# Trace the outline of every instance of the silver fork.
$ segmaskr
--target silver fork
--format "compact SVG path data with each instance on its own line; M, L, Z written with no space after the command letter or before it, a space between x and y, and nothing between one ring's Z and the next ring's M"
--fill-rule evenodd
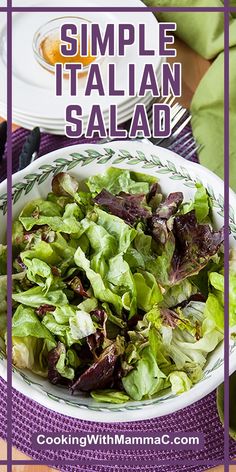
M167 103L170 107L170 111L171 115L170 116L171 134L169 138L159 138L151 137L150 140L154 145L160 145L168 148L172 141L176 139L176 138L190 121L191 120L191 116L188 110L180 105L181 104L176 103L172 106L176 98L169 95L164 101L160 100L159 104L160 103ZM147 116L148 114L149 124L152 131L153 124L152 106L148 111Z
M170 105L171 109L171 126L172 134L167 138L152 138L148 139L155 145L158 145L162 147L167 148L171 150L178 148L178 153L184 158L190 160L194 154L200 151L203 146L197 143L195 139L192 135L191 131L188 131L178 138L181 133L185 127L191 120L191 116L188 110L181 106L180 104L176 103L172 106L176 98L169 96L164 100L159 101ZM152 108L149 108L148 115L150 127L152 127Z
M167 104L170 106L171 114L171 131L173 134L168 138L153 138L155 137L148 138L144 138L142 134L136 138L131 138L131 140L138 140L144 142L151 141L155 145L160 145L164 147L167 147L167 140L177 139L176 138L181 132L191 119L191 116L187 109L183 108L180 104L176 103L174 105L175 98L171 94L167 97L162 97L157 102L156 99L151 102L147 110L147 114L150 127L152 131L153 123L152 108L154 103L160 103ZM108 143L116 139L108 137L99 141L100 144ZM130 119L125 125L125 128L128 132L130 128ZM171 141L168 141L169 145Z
M187 110L179 104L178 103L174 103L175 99L175 96L174 98L171 94L167 97L163 97L159 100L155 102L157 103L161 103L166 104L170 106L171 116L171 129L173 129L176 124L182 119ZM150 126L152 129L153 125L152 108L152 107L150 107L147 113L149 121ZM191 119L191 118L192 117L188 118ZM188 114L190 117L189 113Z
M152 101L147 110L147 115L151 132L153 129L153 104L155 103L166 104L170 106L170 117L171 137L173 136L175 140L178 135L184 128L188 124L191 119L191 116L188 110L177 103L175 103L175 98L171 94L167 97L162 97L157 101L156 99ZM147 139L156 145L159 145L165 140L169 138L158 138L152 137Z
M177 147L178 148L176 152L181 155L184 159L190 160L194 154L200 151L203 147L203 146L197 143L195 139L192 135L191 131L188 131L181 136L177 139L172 140L172 142L168 144L168 143L163 142L163 147L167 148L174 151Z

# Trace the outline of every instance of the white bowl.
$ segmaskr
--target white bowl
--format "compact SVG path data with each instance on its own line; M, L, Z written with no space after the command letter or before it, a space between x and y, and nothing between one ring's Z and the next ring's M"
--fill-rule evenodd
M187 201L193 196L196 181L202 182L208 190L212 201L215 227L219 229L223 224L224 187L222 180L205 168L198 164L190 163L171 151L137 142L116 142L104 145L76 145L58 150L44 156L24 170L14 175L13 180L13 218L17 216L24 205L30 200L46 196L50 189L52 177L54 172L68 171L80 180L102 172L111 165L122 168L131 169L158 177L164 194L175 191L182 191ZM204 372L203 379L189 391L179 396L168 393L163 396L144 401L131 402L121 405L98 403L91 398L80 395L71 396L64 388L52 385L46 380L25 370L21 371L14 368L13 375L13 385L15 389L44 406L59 413L81 419L99 422L118 422L142 420L172 413L189 405L201 399L223 382L224 378L224 355L223 342L209 355ZM0 229L0 241L4 243L6 236L6 181L0 185L0 214L2 223ZM230 220L231 232L230 241L231 247L236 247L236 195L230 190ZM236 340L230 343L230 372L236 371ZM1 353L0 364L0 375L6 380L7 362Z

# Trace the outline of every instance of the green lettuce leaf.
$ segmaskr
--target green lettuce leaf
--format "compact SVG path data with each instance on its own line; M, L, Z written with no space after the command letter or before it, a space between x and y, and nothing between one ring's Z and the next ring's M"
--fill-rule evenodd
M189 280L190 279L185 279L177 285L171 286L173 287L168 288L165 293L163 303L162 305L166 307L173 307L183 302L184 301L189 299L193 294L197 293L197 289L195 285L192 284Z
M94 252L93 255L98 254L106 258L110 257L117 252L118 246L115 237L108 233L106 229L103 226L99 225L92 221L86 218L81 223L84 228L86 232L86 235L92 248Z
M205 307L205 315L207 319L212 320L215 324L216 327L223 332L224 328L224 309L223 305L218 297L212 293L211 292L208 296Z
M145 174L133 173L125 169L121 169L115 168L110 167L102 174L90 177L87 182L89 189L93 194L100 193L104 188L110 192L115 195L119 194L120 192L124 192L133 194L138 193L142 193L146 194L149 190L149 184L150 176L146 176ZM151 182L156 182L156 179L152 177Z
M50 290L45 294L42 287L36 286L24 292L17 293L13 293L12 297L14 301L30 307L38 307L41 305L51 305L56 306L67 305L68 301L66 296L62 290Z
M197 322L201 327L201 332L199 340L192 333L191 324L189 329L183 329L184 323L174 329L169 326L164 326L161 328L163 343L168 354L176 365L177 370L185 370L189 364L197 364L201 367L205 366L207 355L214 350L223 338L223 332L219 330L215 321L213 321L212 316L206 318L205 309L205 303L199 302L190 302L188 306L182 310L185 317L190 319L192 325Z
M12 355L13 365L21 369L28 369L38 375L43 377L47 377L48 371L48 353L53 347L51 343L41 338L37 338L32 336L23 337L19 337L13 336L12 341L13 345L12 350Z
M153 326L151 326L148 332L148 340L150 348L154 356L159 367L165 375L168 375L169 373L173 368L173 364L171 364L170 358L165 350L164 346L162 342L161 336L158 330Z
M236 273L234 272L230 272L229 283L229 310L230 322L230 326L236 326Z
M5 275L7 272L7 246L0 244L0 276L3 275Z
M125 259L129 264L133 273L138 269L146 269L151 268L150 272L155 271L156 262L156 258L153 253L151 245L152 245L152 237L148 235L144 234L144 232L139 228L136 235L135 239L133 241L133 247L129 247L125 255Z
M94 310L98 307L98 302L96 298L92 297L85 300L78 305L78 309L86 312L89 313Z
M122 254L119 254L109 260L109 267L107 275L107 279L109 283L115 287L117 287L117 291L123 294L128 290L135 292L134 280L128 264L123 258Z
M192 383L185 372L176 371L169 373L168 380L170 381L171 385L171 389L173 394L178 395L190 390Z
M199 364L195 363L186 363L184 368L186 373L192 384L196 384L197 383L202 379L203 375L203 370L201 366Z
M56 265L60 270L63 276L65 272L65 271L74 264L74 256L77 246L80 245L81 239L83 236L79 239L74 242L74 240L67 241L61 234L57 232L55 235L55 237L54 241L50 244L54 254L58 261Z
M13 316L12 323L12 336L19 337L24 337L31 336L37 338L47 339L49 341L53 344L56 344L54 338L50 332L41 322L35 313L33 309L23 305L19 305Z
M43 317L42 324L44 326L54 335L59 337L62 339L66 346L70 346L75 343L88 336L96 332L96 328L89 313L81 310L77 310L76 307L72 307L68 305L62 307L57 307L55 311L51 313L49 312Z
M82 218L83 214L80 209L76 203L67 204L65 208L64 214L62 216L62 208L55 203L45 200L37 200L27 204L20 214L19 220L27 231L31 230L35 225L40 226L44 225L48 225L53 231L63 232L69 234L78 234L82 236L83 230L78 220Z
M111 390L108 389L106 390L91 391L90 394L95 401L99 402L103 402L107 403L120 404L125 403L129 400L129 396L124 393L123 392L110 389Z
M69 324L68 322L64 323L61 323L57 321L56 320L53 313L48 313L43 317L42 321L42 325L46 327L53 335L58 336L65 336L69 330Z
M142 269L145 270L145 261L143 255L138 252L135 248L130 247L124 255L124 259L129 265L129 266L133 273L134 272L138 269Z
M74 339L79 340L84 338L96 332L96 328L93 323L92 319L89 313L86 312L81 310L77 310L74 316L70 318L69 322L71 335Z
M152 247L151 249L152 242L152 238L150 235L146 235L140 228L137 232L134 242L134 246L138 252L139 253L146 257L150 256L150 255L152 252Z
M202 184L198 183L195 184L197 190L196 191L194 198L194 207L197 219L199 223L201 223L205 221L209 214L211 206L210 204L210 200L206 189Z
M56 322L62 325L63 324L69 323L70 318L74 316L76 312L76 307L72 307L71 305L64 305L62 306L57 306L55 310L53 312L53 316Z
M79 186L77 179L68 173L64 172L60 172L55 174L52 180L52 190L55 195L60 196L69 196L74 198L75 195L78 190Z
M13 250L13 254L17 255L20 251L21 250L23 250L26 244L26 243L24 240L24 228L22 224L21 224L19 220L15 220L12 225L12 240Z
M214 272L209 273L209 279L210 283L213 288L213 294L210 299L212 305L211 307L211 311L216 317L219 325L221 329L223 329L224 323L224 275L220 273ZM236 272L230 268L229 279L229 316L230 326L232 327L236 325Z
M209 196L206 189L202 184L197 182L195 185L196 189L195 195L194 197L194 201L189 203L184 203L183 206L184 213L187 213L195 209L195 213L197 218L198 223L201 223L206 222L207 218L209 215L211 208L211 204Z
M140 359L132 370L122 379L122 383L125 390L131 399L139 401L144 397L148 398L156 393L164 388L165 388L165 381L166 377L161 371L158 366L154 356L151 351L149 347L144 348L140 356Z
M132 171L130 171L130 175L133 180L137 182L140 182L149 183L150 185L158 182L158 179L155 177L148 174ZM142 193L141 191L140 193Z
M113 215L109 214L102 210L98 208L96 208L97 219L96 223L104 228L111 235L116 239L118 246L118 253L124 253L128 250L137 233L135 229L126 224L122 219Z
M61 376L70 380L73 380L75 375L75 372L73 368L68 365L69 364L68 360L65 346L61 343L60 346L60 355L59 359L56 364L56 369Z
M157 257L155 261L148 261L146 264L146 269L150 272L156 277L158 281L161 286L166 286L170 285L169 276L171 264L175 249L175 240L173 234L170 232L162 253L162 254Z
M78 234L80 237L83 233L83 229L80 224L75 217L71 217L67 218L52 216L49 217L45 216L40 216L39 218L29 217L21 217L20 221L21 221L24 227L28 231L30 230L36 225L40 226L47 225L54 231L57 231L69 234Z
M41 260L36 258L30 259L28 259L23 256L23 258L22 259L27 268L27 278L32 282L42 287L45 291L47 293L50 288L53 281L53 277L51 269L49 265L45 262L41 261Z
M160 303L163 299L162 293L159 286L156 281L155 277L151 273L143 271L144 272L138 272L133 275L134 280L136 288L137 298L137 304L139 308L146 312L150 311L155 304Z
M113 325L115 325L121 328L125 328L126 326L126 322L119 317L113 314L113 313L108 304L109 303L103 303L102 306L107 315L108 320L108 324L109 324L109 320Z
M5 314L7 311L7 276L3 275L5 276L0 276L0 314Z
M16 367L23 368L27 368L37 374L43 376L47 376L48 364L47 357L50 350L56 346L56 342L49 330L44 326L41 323L33 309L20 305L17 309L13 316L12 325L12 338L13 348L12 353L13 359L13 363Z
M34 217L36 218L40 216L51 217L60 217L62 214L62 209L57 203L41 199L36 199L38 200L34 200L27 203L21 212L19 217L19 221L23 223L20 219L30 217Z
M90 261L86 257L81 248L78 248L74 256L75 262L77 266L85 271L86 275L90 282L94 293L94 297L104 302L111 303L115 308L118 314L121 314L122 308L122 302L121 297L111 291L108 286L106 286L100 274L93 271L90 266Z
M108 271L106 275L106 279L108 282L111 289L116 293L122 296L127 293L129 294L128 298L129 300L128 304L130 312L130 317L136 313L137 305L137 294L135 282L128 263L124 260L122 254L117 255L109 260L109 267Z
M63 215L63 219L65 219L73 217L77 220L81 220L84 216L84 215L80 207L75 203L70 203L65 206L64 214Z
M7 275L2 275L4 276L0 276L0 348L2 348L5 352L5 338L7 327ZM24 272L15 274L12 275L13 286L14 288L15 283L22 280L24 278L25 274Z
M44 262L53 265L58 265L61 259L58 255L54 250L52 246L52 244L50 244L44 241L37 241L31 248L24 251L20 254L22 260L27 259L35 259L33 258L39 259Z
M50 192L47 196L47 201L55 203L61 207L64 211L66 205L69 203L73 203L73 198L68 196L60 196L56 195L52 192Z
M67 364L71 366L72 368L77 369L78 366L80 366L81 362L75 350L70 348L70 349L67 350L66 357Z

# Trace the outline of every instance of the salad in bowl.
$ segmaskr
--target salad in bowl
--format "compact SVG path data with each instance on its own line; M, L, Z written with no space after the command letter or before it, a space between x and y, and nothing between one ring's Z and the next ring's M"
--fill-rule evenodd
M131 167L105 165L101 172L94 172L82 178L76 173L68 171L54 172L54 177L48 178L42 195L27 199L15 214L13 225L13 284L12 353L14 372L25 380L30 379L33 388L46 392L49 399L76 406L78 402L92 411L122 411L123 406L131 411L172 398L178 406L178 398L188 395L207 377L209 358L220 352L224 335L224 255L223 251L224 227L215 224L213 203L207 188L199 180L188 199L182 190L162 185L165 180ZM233 271L231 280L230 317L231 326L235 325L235 276ZM6 246L1 245L1 280L6 272ZM6 341L5 318L2 309L0 331L3 348Z

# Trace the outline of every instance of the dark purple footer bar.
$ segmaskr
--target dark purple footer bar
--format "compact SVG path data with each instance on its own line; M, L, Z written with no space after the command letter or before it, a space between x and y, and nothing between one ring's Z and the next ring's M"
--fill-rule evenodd
M138 450L142 449L183 451L184 450L202 450L204 447L204 434L197 432L151 432L153 433L138 431L133 432L127 431L122 431L121 433L117 432L111 433L77 433L59 432L61 433L43 432L35 433L32 437L32 447L37 450L79 450L105 450L117 449Z

